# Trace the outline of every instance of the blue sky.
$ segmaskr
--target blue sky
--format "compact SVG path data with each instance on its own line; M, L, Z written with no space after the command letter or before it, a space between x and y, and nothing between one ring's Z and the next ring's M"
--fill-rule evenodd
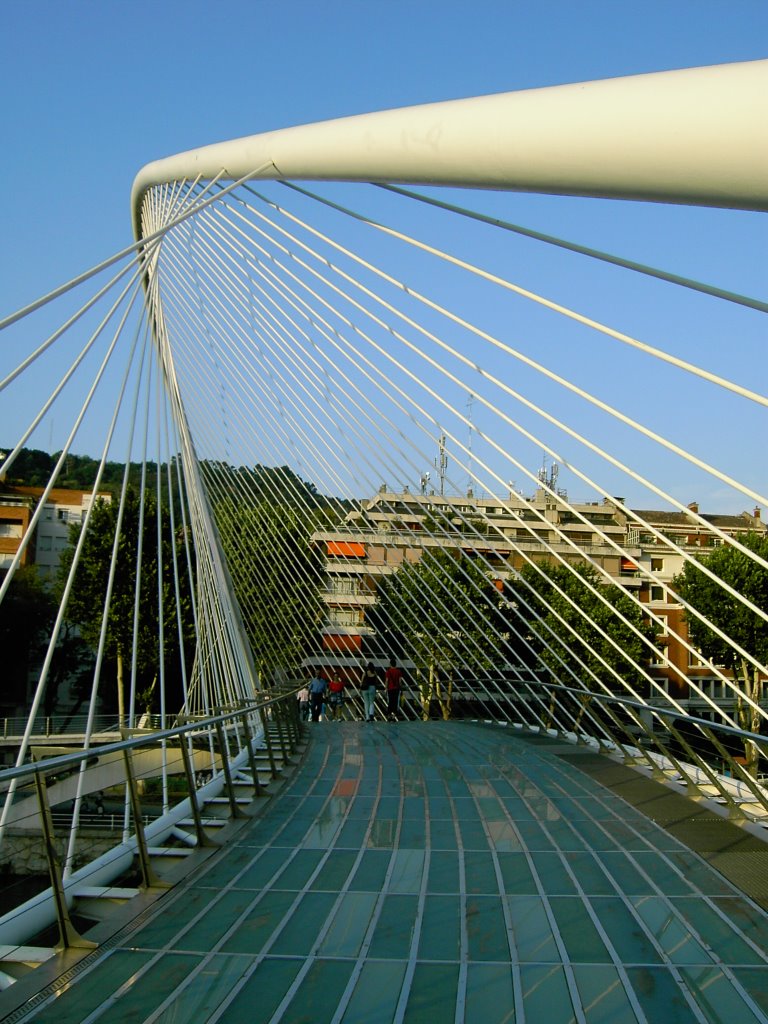
M268 0L219 4L162 0L38 2L6 3L0 5L0 85L4 99L0 121L4 146L0 264L0 317L130 242L129 192L134 175L143 164L164 155L219 140L359 112L459 97L699 65L768 57L768 5L762 0L674 0L549 2L421 0L379 2ZM719 211L679 214L679 229L663 237L656 214L637 204L612 204L623 210L596 211L593 202L517 196L509 207L511 219L753 294L764 295L766 223L759 215ZM661 343L670 326L656 323L651 303L636 312L634 327ZM742 461L754 487L765 487L763 448L750 445ZM764 433L762 420L749 421L748 434ZM707 340L702 345L717 365L717 346ZM697 331L683 321L674 328L693 335ZM750 319L753 346L762 340Z

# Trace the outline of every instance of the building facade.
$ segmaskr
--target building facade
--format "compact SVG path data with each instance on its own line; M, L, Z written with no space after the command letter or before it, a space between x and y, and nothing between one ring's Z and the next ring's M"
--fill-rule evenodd
M629 509L621 498L573 504L564 493L541 487L529 499L513 491L503 503L496 499L394 492L382 487L378 493L348 514L337 529L317 532L312 539L323 548L326 561L325 620L322 638L323 656L329 664L355 666L373 654L381 662L385 653L377 649L371 615L380 581L408 562L418 562L426 548L453 548L479 556L500 581L513 577L528 562L558 560L572 564L590 559L609 581L629 590L654 614L659 630L657 655L650 656L646 667L658 694L689 703L692 714L708 706L700 690L717 703L732 701L722 682L687 646L687 631L683 609L670 592L671 580L682 570L686 556L701 554L724 542L721 536L736 537L767 530L759 509L739 515L700 514L697 503L689 505L689 513Z

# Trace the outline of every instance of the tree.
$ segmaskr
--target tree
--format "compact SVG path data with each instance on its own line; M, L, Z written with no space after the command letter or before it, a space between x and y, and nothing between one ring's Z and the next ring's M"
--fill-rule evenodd
M116 688L102 695L112 707L116 703L122 721L124 717L126 659L130 662L134 639L134 614L141 515L141 502L138 493L130 489L126 494L120 535L116 554L117 562L109 608L105 606L119 507L118 502L97 502L93 509L66 612L68 623L76 626L83 640L96 651L105 612L107 616L105 659L115 668ZM185 654L195 641L183 540L178 534L173 540L178 550L180 595L176 595L170 532L170 516L166 509L161 509L161 546L158 552L157 504L154 496L147 492L144 497L144 508L137 632L137 668L136 693L148 692L159 673L161 658L165 672L167 707L180 708L182 703L179 641L177 621L177 598L181 605ZM59 572L60 587L68 575L81 526L72 527L70 548L64 552ZM160 628L162 614L164 645L160 651ZM158 597L158 571L161 575L161 601Z
M620 587L605 583L596 569L585 562L569 567L549 560L522 568L518 587L521 599L515 612L526 623L531 646L541 664L548 668L552 676L567 686L573 684L572 670L590 692L603 687L611 692L621 688L614 672L630 687L641 690L645 682L639 666L648 659L648 649L642 638L654 642L657 628L645 619L637 603ZM578 724L591 698L579 698ZM550 705L550 716L554 711L554 693Z
M214 510L224 552L230 568L235 590L259 675L264 680L274 679L278 673L299 671L303 659L316 652L323 613L322 593L324 564L321 552L310 544L311 533L317 524L312 514L290 506L261 501L251 505L225 498L216 504Z
M500 607L500 595L491 576L467 554L455 549L426 549L418 563L406 563L380 586L375 614L368 620L374 622L380 637L388 640L392 653L399 654L414 663L423 719L429 719L432 702L437 702L444 719L451 718L454 688L459 676L476 677L504 666L506 658L502 643L503 619Z
M0 608L0 646L3 652L4 678L2 700L18 704L27 702L27 677L32 666L43 657L55 618L56 606L51 594L39 577L36 566L22 566L16 571Z
M712 579L693 563L688 562L681 573L673 579L673 588L687 603L732 641L721 637L696 615L686 614L689 637L694 646L713 664L723 665L730 670L740 690L735 697L736 720L743 730L759 733L762 716L754 705L760 705L763 683L760 672L735 646L740 647L760 664L768 663L768 627L763 619L726 591L719 581ZM700 562L725 584L763 610L768 610L768 573L748 555L731 546L723 546L700 558ZM768 537L750 532L741 541L741 545L768 561ZM744 743L746 768L752 774L756 773L759 753L753 742Z

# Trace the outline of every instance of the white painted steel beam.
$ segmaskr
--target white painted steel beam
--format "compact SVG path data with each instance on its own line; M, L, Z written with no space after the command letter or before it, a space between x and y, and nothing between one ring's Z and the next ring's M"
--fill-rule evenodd
M768 209L768 60L664 72L471 98L377 112L263 133L186 152L147 164L135 178L132 195L134 226L138 233L142 197L153 185L184 179L223 177L234 181L243 177L417 183L646 200L761 210Z

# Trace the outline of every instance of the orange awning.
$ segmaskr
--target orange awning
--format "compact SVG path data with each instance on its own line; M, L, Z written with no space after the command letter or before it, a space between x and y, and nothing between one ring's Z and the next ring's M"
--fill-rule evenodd
M331 557L347 557L362 558L366 557L365 544L355 542L327 541L327 555Z

